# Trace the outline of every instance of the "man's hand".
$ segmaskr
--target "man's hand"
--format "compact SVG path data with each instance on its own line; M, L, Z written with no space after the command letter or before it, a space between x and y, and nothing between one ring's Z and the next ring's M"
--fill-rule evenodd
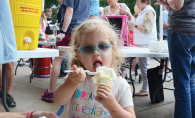
M57 43L58 42L62 41L63 38L65 38L65 34L61 33L57 35L56 38Z
M166 3L167 0L157 0L157 3L153 4L156 5L161 5L168 6Z

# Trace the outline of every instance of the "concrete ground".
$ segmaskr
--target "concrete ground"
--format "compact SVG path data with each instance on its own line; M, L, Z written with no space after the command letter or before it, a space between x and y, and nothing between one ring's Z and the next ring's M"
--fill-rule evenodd
M10 107L11 112L33 111L41 110L45 110L55 112L60 108L60 106L55 104L56 103L49 103L41 100L41 96L42 92L48 88L49 84L49 78L34 78L30 84L29 81L31 70L28 66L22 66L24 67L19 67L17 71L17 75L15 76L14 83L12 91L12 94L16 102L16 107ZM134 107L137 118L173 118L174 110L174 106L175 102L173 92L172 90L165 90L164 88L164 93L165 99L164 97L164 102L153 104L150 102L150 98L149 96L143 97L134 97L133 99L134 103ZM138 78L135 81L135 88L136 92L138 92L143 84L138 82ZM151 67L155 67L160 64L159 63L151 58L150 63L150 69ZM173 81L169 82L165 82L163 87L173 88ZM5 111L2 103L0 99L0 112L4 112ZM57 82L56 87L60 85L64 80L62 79L58 79ZM67 118L66 115L66 107L62 115L63 118Z

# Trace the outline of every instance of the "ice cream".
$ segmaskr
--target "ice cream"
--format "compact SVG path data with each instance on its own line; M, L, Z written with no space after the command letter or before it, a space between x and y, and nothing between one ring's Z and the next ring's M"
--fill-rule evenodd
M98 89L100 85L102 85L106 86L110 89L111 89L113 84L116 80L116 75L113 69L109 68L105 67L107 66L101 66L103 67L98 67L96 68L96 72L100 72L100 73L92 77L93 85L94 83L97 87Z

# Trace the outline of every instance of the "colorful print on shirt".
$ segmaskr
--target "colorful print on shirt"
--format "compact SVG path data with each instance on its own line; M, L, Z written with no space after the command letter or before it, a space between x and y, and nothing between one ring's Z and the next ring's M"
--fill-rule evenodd
M74 100L72 104L72 108L73 112L75 112L77 113L73 114L72 118L83 118L84 116L87 117L97 117L112 118L107 109L103 107L103 105L99 103L98 105L97 102L95 99L96 94L95 92L85 91L83 90L82 92L79 88L78 90L77 88L76 93L74 97ZM79 115L79 114L82 116L76 116L76 114ZM94 103L95 101L95 105Z

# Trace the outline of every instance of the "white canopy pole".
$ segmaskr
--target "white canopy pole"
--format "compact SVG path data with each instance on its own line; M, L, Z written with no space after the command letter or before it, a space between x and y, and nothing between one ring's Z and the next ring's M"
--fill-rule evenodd
M163 41L163 7L164 6L160 5L160 34L159 38L160 36L160 41Z
M42 11L44 11L44 6L45 0L42 0Z

